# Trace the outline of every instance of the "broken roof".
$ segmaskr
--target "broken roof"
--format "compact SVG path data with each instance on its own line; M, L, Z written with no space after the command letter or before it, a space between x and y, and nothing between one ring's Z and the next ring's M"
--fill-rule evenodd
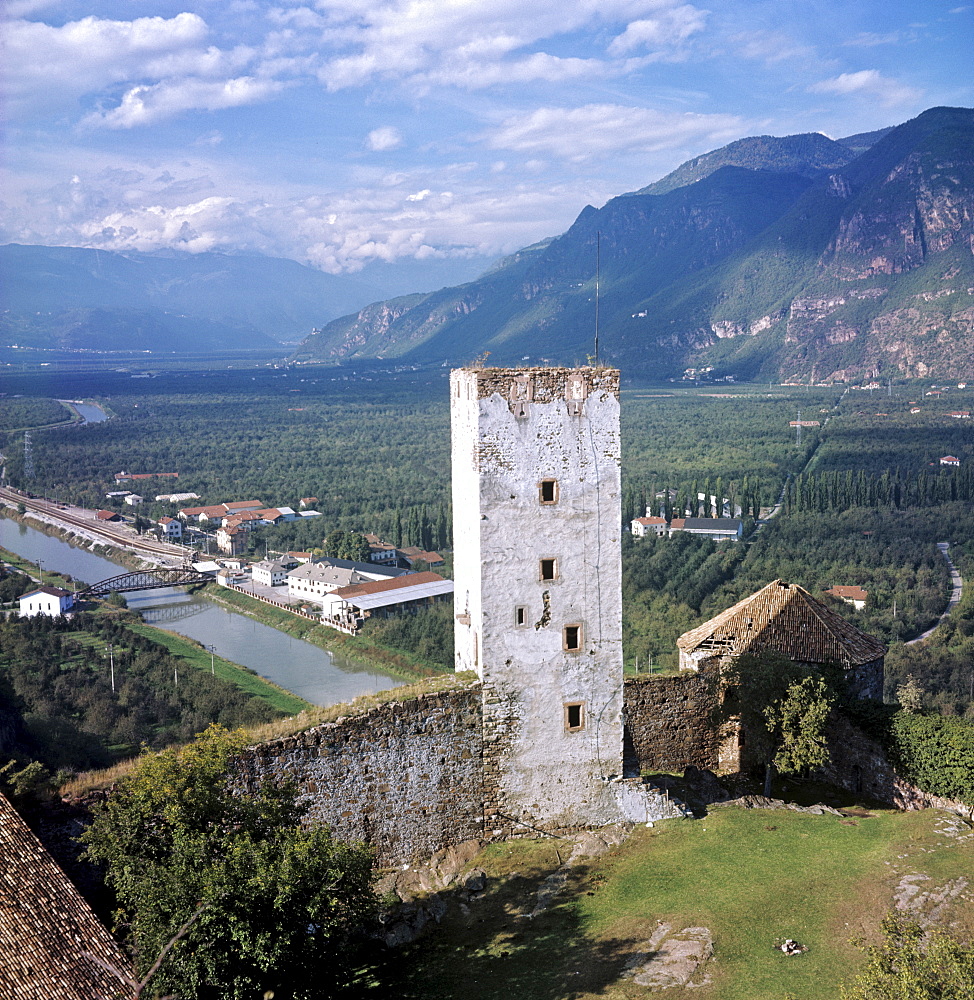
M7 799L0 793L0 981L4 986L4 997L13 1000L114 1000L133 995L120 979L99 965L97 959L131 975L128 961L113 938Z
M769 650L779 652L798 662L817 663L835 663L847 666L856 666L874 661L885 655L886 646L857 628L814 598L800 586L776 580L677 640L678 649L687 653L710 649L717 655L738 655Z

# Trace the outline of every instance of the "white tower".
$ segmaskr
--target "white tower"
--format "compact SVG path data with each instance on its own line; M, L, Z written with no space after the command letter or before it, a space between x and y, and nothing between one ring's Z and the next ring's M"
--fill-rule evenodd
M622 773L621 509L620 486L619 375L617 369L589 368L473 369L454 370L451 380L457 670L475 670L483 681L487 825L526 824L551 827L596 824L616 820L618 792L607 784Z

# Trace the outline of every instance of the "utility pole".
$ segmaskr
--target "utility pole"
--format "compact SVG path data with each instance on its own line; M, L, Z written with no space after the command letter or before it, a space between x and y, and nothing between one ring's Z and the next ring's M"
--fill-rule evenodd
M215 665L214 661L215 645L209 645L208 648L211 653L211 674L215 676Z
M112 692L115 693L114 661L113 654L113 643L109 642L108 645L108 651L110 662L110 671Z

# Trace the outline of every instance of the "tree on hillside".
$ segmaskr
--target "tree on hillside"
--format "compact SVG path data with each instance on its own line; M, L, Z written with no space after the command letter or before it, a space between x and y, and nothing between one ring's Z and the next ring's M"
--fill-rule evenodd
M841 986L841 1000L974 1000L974 947L970 944L963 944L937 929L926 933L919 923L894 912L885 918L882 925L884 937L881 944L861 948L869 956L865 969L848 985Z
M772 779L776 771L783 774L801 774L828 764L829 755L825 739L825 726L836 697L826 678L812 668L794 663L784 655L772 652L738 656L722 673L721 680L725 693L719 712L719 722L737 721L745 735L748 755L763 762L765 769L765 794L770 796Z
M327 557L363 562L368 562L371 550L369 543L362 534L353 531L335 530L329 534L325 540L324 549Z
M115 793L95 810L94 821L82 837L88 858L106 866L106 880L119 899L118 926L125 931L138 975L143 977L165 951L149 987L153 995L176 995L182 1000L241 1000L270 995L296 1000L347 995L359 981L363 968L362 929L375 915L370 852L362 846L337 843L323 826L303 830L299 824L305 809L295 803L293 786L264 786L258 795L235 795L228 789L232 759L246 746L246 736L213 725L192 744L145 755Z

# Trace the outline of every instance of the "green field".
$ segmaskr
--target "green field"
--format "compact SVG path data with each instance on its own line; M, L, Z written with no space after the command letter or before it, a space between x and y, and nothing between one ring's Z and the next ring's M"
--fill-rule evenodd
M489 874L485 897L468 902L466 914L448 889L449 911L439 928L412 949L404 972L403 996L476 1000L634 1000L650 992L621 976L629 959L642 951L661 920L675 928L705 927L713 934L714 958L699 969L693 986L671 988L660 994L672 1000L836 1000L839 982L847 982L863 962L852 938L875 940L881 918L891 906L898 882L910 873L929 876L919 884L928 894L974 871L974 838L966 827L966 840L944 834L939 812L899 813L887 810L850 810L848 816L796 814L788 811L716 807L704 819L662 822L653 829L638 828L629 841L598 859L569 869L565 893L546 911L532 919L522 915L534 907L539 886L571 849L556 838L491 845L474 862ZM968 890L944 907L940 920L955 922L961 936L974 928L974 898ZM800 941L809 951L799 956L785 956L773 946L785 937Z

